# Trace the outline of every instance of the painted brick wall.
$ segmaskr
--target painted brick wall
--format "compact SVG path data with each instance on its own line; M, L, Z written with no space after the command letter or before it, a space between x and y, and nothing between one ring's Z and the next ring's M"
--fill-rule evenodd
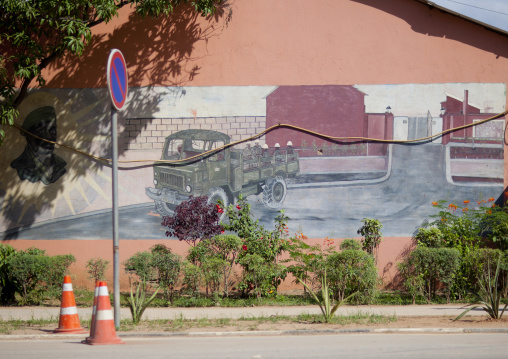
M232 141L238 141L255 135L266 129L266 117L253 117L240 116L238 117L184 118L172 118L154 119L150 118L140 119L126 119L121 142L124 150L143 150L162 149L166 137L178 131L191 129L201 129L212 130L224 133L230 136ZM264 138L260 138L261 145L264 144Z

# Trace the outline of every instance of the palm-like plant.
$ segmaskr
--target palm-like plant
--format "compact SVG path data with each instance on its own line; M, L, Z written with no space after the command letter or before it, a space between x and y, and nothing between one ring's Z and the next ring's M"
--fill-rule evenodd
M141 282L137 281L133 285L131 276L129 277L130 287L130 296L123 294L123 296L127 302L132 316L132 320L134 325L138 324L145 310L148 306L155 298L160 288L158 288L148 299L146 296L146 289L147 284L144 278ZM137 286L135 294L134 295L133 288L135 286Z
M494 319L500 319L508 306L508 303L504 305L503 309L500 311L503 288L499 289L498 286L498 280L502 255L502 253L498 259L494 277L492 279L490 263L487 263L487 269L481 278L479 278L480 289L479 293L473 292L473 294L476 300L464 307L470 307L453 320L455 321L461 318L471 310L480 307L489 314L490 317Z
M318 296L303 280L297 277L297 279L309 292L314 299L318 304L322 312L325 322L329 322L334 315L338 308L348 300L354 296L358 294L358 291L352 294L342 300L338 302L332 307L332 299L330 298L330 294L329 287L327 281L326 274L326 270L325 268L321 282L321 291L322 301Z

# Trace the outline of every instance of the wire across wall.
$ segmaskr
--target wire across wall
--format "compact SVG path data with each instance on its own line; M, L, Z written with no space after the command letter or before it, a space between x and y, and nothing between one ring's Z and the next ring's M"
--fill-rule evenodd
M404 144L411 143L426 142L453 132L462 130L471 127L478 126L482 124L504 116L508 114L508 110L483 120L445 130L441 132L428 136L416 139L406 140L381 139L365 137L356 137L348 136L342 137L332 136L289 124L280 123L270 127L256 134L237 141L232 142L223 146L212 149L188 158L177 160L149 159L125 160L118 160L119 163L127 164L130 163L159 163L178 164L192 162L221 151L222 149L233 147L239 144L252 141L260 138L270 132L280 129L291 129L325 139L331 141L350 141L395 144ZM106 163L110 163L114 160L93 155L80 150L72 146L62 143L49 140L36 135L22 128L21 126L14 124L13 126L28 135L43 141L54 144L56 146L72 151L89 158ZM504 142L507 146L506 134L508 123L506 123L504 131Z

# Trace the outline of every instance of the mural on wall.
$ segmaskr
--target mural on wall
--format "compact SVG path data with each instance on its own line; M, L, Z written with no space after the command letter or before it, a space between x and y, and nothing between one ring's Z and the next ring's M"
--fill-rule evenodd
M22 131L22 135L26 137L27 144L21 155L11 162L11 167L17 170L18 175L21 180L27 180L31 182L36 182L41 181L47 185L56 181L65 173L66 162L57 155L53 153L55 144L43 140L55 142L57 133L56 116L54 108L50 106L46 106L37 109L31 112L25 119L21 128L39 137L31 136Z
M360 85L151 88L136 88L131 91L128 108L119 114L120 177L120 239L166 239L160 216L171 214L176 205L190 196L207 195L212 200L232 204L240 194L247 198L261 224L271 226L278 209L284 209L290 218L290 230L301 230L309 237L354 237L364 217L380 219L384 236L411 236L417 227L434 212L431 203L441 199L458 202L497 197L503 192L503 140L504 117L437 137L432 136L445 130L481 121L505 110L505 84ZM9 129L0 164L4 170L0 176L0 239L111 239L111 165L105 160L111 157L110 144L109 103L104 89L58 90L34 90L20 108L19 127L40 137L72 147L75 151L40 140L14 128ZM259 138L255 135L276 124L288 124L295 127L274 129ZM226 145L245 139L251 140L215 151ZM363 141L357 137L375 138L386 142ZM177 164L165 163L159 160L185 160ZM412 144L403 141L426 138Z

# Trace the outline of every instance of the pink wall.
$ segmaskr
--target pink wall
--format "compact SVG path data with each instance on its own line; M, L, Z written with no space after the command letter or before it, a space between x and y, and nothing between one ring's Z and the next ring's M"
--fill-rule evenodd
M93 47L86 48L83 59L68 62L66 70L51 68L47 71L49 87L106 87L106 62L108 50L117 47L124 53L128 65L131 86L168 85L216 86L221 85L261 85L429 83L464 82L508 82L508 75L505 70L508 64L508 38L456 17L413 1L403 0L322 0L310 2L302 0L258 0L254 1L232 0L233 18L226 28L222 23L209 24L201 18L188 20L187 14L176 14L169 21L176 25L168 26L165 20L141 19L132 16L129 8L122 9L120 17L94 30ZM199 26L207 31L197 36Z
M69 267L75 287L93 289L94 282L89 280L84 269L88 260L97 257L102 257L110 261L106 276L106 280L111 287L113 283L113 265L112 261L113 253L113 245L111 240L36 240L14 240L2 242L20 250L26 249L34 246L45 249L48 255L73 254L78 261ZM378 273L387 285L391 285L396 279L396 262L400 260L405 251L411 247L411 239L400 237L387 237L381 242L378 258ZM188 243L172 240L167 241L147 240L120 240L120 263L122 263L137 252L146 251L156 244L161 243L171 247L173 252L182 256L186 255L189 247ZM121 276L121 290L128 289L128 276L124 274L124 267L120 264ZM281 286L281 290L292 289L292 281L289 277ZM309 245L323 244L323 239L309 239ZM337 248L342 240L338 240L334 242Z

